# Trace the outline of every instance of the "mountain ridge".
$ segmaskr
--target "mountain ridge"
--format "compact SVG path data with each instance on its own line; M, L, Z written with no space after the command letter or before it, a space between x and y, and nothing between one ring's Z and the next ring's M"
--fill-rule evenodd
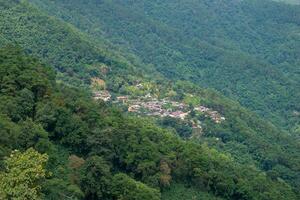
M26 90L15 89L14 81L22 83L18 78L11 76L12 83L6 78L0 79L10 87L1 88L1 120L6 127L13 127L17 134L21 127L24 135L30 126L36 128L41 141L48 140L56 152L46 150L55 162L49 164L66 168L62 173L50 167L58 180L51 179L46 187L47 193L55 196L53 185L57 180L61 188L72 187L60 192L72 192L80 197L85 193L85 198L100 197L101 193L94 194L91 188L86 188L76 182L79 172L67 166L68 156L80 163L85 162L84 169L88 170L94 163L109 175L105 162L111 162L113 169L131 176L113 174L115 183L127 181L132 187L138 185L157 198L157 194L151 187L157 188L157 176L152 170L163 170L158 173L165 173L162 180L168 182L170 176L168 167L172 168L172 177L177 180L172 183L170 190L182 196L183 187L200 198L252 199L256 196L260 199L291 197L295 199L300 182L299 165L299 141L296 136L260 117L234 100L225 97L220 92L209 88L205 89L186 80L170 79L160 74L153 64L145 65L137 55L128 55L125 50L117 45L111 49L109 47L114 45L111 41L100 38L103 42L94 39L96 35L88 35L89 31L83 31L61 18L48 14L34 5L26 3L26 1L2 4L0 0L1 18L6 20L0 21L1 35L1 46L7 43L18 44L27 53L14 53L13 47L1 51L2 56L0 60L3 75L12 67L20 68L28 62L38 66L39 64L30 60L27 55L37 57L56 70L59 79L55 84L59 89L53 93L49 92L50 97L45 96L43 100L38 100L33 108L39 111L35 116L30 108L31 103L22 104L22 98L26 97L30 100L35 90L31 88L29 78L25 75L21 80L29 81ZM114 99L120 95L140 97L149 93L160 98L168 97L179 102L185 102L191 107L204 105L224 115L226 120L218 125L203 115L191 113L190 120L200 120L203 127L203 134L199 139L179 138L191 129L184 122L136 116L126 112L127 106L118 108L109 103L91 101L93 90L103 90L104 85ZM195 153L199 147L207 153L207 157L199 157L184 161L174 162L174 155L186 156ZM0 137L0 166L2 166L3 155L8 155L10 150L15 147L12 142L3 142ZM286 87L284 78L276 70L256 68L256 71L268 72L271 80L282 78L282 84ZM33 146L41 151L39 142L31 141L27 143L21 139L18 148L26 149ZM105 83L99 88L90 88L93 77ZM183 144L191 144L191 149L175 145L169 148L166 141ZM166 160L158 160L158 149L163 152L168 151L171 155L163 154ZM186 166L192 162L194 169L186 169L179 162L185 162ZM160 138L169 135L161 146L156 145ZM253 192L256 186L264 186L264 192ZM245 169L252 181L244 177L241 168ZM30 109L20 113L16 111L23 106ZM16 93L11 96L5 92L7 88ZM66 174L74 176L76 180L70 181ZM283 192L269 191L271 186ZM216 45L213 52L224 50ZM104 161L100 158L95 158L90 155L104 156ZM34 125L29 121L18 121L29 117ZM210 44L203 42L202 45L212 48ZM169 29L161 24L160 30ZM246 181L249 187L242 184L241 180ZM181 175L186 184L182 186ZM92 179L80 177L81 181ZM136 88L140 84L148 87ZM255 186L255 181L263 184ZM130 150L137 150L137 155ZM139 157L146 159L140 162ZM247 70L247 66L243 66L243 70ZM75 87L83 88L84 92ZM120 191L115 191L118 197ZM116 155L119 150L121 156ZM183 168L176 168L177 164ZM14 62L19 64L14 67ZM149 28L155 28L155 24ZM39 114L39 120L35 120ZM181 148L186 149L182 153ZM56 157L63 155L61 159ZM225 166L229 163L229 169ZM204 193L200 193L204 187Z

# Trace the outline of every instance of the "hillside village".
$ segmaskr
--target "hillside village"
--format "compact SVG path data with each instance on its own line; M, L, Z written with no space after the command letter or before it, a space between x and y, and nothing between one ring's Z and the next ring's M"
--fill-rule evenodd
M206 117L210 119L217 124L222 123L226 119L220 113L202 105L199 105L195 107L191 107L184 103L171 100L167 98L161 99L154 97L150 94L136 98L133 98L129 96L118 96L114 99L112 99L112 96L108 90L94 92L94 100L102 100L106 102L110 102L117 104L126 105L128 108L128 112L132 113L136 113L140 115L152 116L163 117L169 117L178 119L182 120L186 120L191 113L192 112L202 114ZM201 126L199 121L193 122L192 120L193 128L200 128Z
M225 119L219 112L200 104L201 103L194 103L192 107L187 103L175 101L168 97L163 98L159 98L153 94L158 90L156 86L151 85L151 83L141 83L140 81L136 81L135 84L127 86L127 93L134 95L116 96L111 94L106 88L106 84L104 80L96 78L95 77L92 81L93 98L96 100L101 100L105 102L109 102L114 104L119 105L125 106L128 112L137 114L141 116L149 116L163 118L167 118L167 117L179 120L183 122L193 130L191 137L200 137L203 133L203 117L211 120L215 123L218 124L222 123ZM191 94L187 96L190 98L195 98Z

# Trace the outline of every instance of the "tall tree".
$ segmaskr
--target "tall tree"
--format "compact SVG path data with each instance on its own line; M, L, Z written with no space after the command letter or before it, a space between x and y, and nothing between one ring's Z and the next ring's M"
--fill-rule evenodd
M81 187L83 190L87 199L93 200L104 199L108 198L109 195L110 197L109 190L110 186L111 178L110 166L107 163L102 157L97 156L93 156L89 158L88 158L84 164L82 168L82 176L80 181Z
M161 195L159 191L148 186L140 182L136 181L125 174L116 174L113 179L113 187L112 192L114 196L118 199L123 200L139 200L143 199L144 200L159 200L161 199Z
M41 184L44 182L46 175L45 165L49 157L45 154L41 154L34 150L35 149L30 148L24 153L16 150L11 153L10 157L6 158L5 163L6 170L0 174L0 199L25 200L40 200L42 195L41 190Z

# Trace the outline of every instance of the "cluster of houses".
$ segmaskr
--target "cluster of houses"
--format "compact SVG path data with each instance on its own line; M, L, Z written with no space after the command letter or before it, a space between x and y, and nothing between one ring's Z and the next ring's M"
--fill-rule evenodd
M191 112L190 108L186 104L166 99L159 100L155 98L148 94L144 97L136 99L131 99L127 96L123 96L117 97L118 103L128 104L128 112L133 112L150 116L169 117L185 120ZM218 112L204 106L199 106L194 108L194 110L205 114L205 116L210 118L216 123L220 123L226 119L222 116ZM199 127L198 122L195 126Z
M169 116L169 117L181 119L183 120L189 115L190 111L187 111L187 107L185 104L172 101L170 101L166 99L159 100L155 98L153 98L149 95L147 95L147 96L140 99L130 100L127 101L128 107L128 111L130 112L134 112L142 114L145 114L149 116L154 116L165 117Z
M111 94L106 90L102 90L104 91L94 91L93 94L93 98L96 100L104 100L102 101L107 102L111 100Z
M118 96L114 102L115 103L119 103L128 105L128 112L132 112L146 115L150 116L169 117L185 120L191 112L190 108L186 104L166 99L158 100L160 99L155 98L148 94L148 95L136 99L132 99L127 96ZM211 109L204 106L199 106L194 108L194 110L205 114L205 117L209 117L216 123L220 123L226 119L216 111L211 110ZM102 100L106 102L111 101L111 95L108 91L105 90L101 91L97 91L93 93L93 95L95 100ZM195 123L194 126L196 127L200 127L200 123Z
M211 110L211 109L204 106L201 106L194 108L194 110L202 113L206 113L205 114L206 117L210 117L212 121L213 120L216 123L218 124L223 122L221 121L225 121L225 117L221 116L220 113L219 113L216 111Z

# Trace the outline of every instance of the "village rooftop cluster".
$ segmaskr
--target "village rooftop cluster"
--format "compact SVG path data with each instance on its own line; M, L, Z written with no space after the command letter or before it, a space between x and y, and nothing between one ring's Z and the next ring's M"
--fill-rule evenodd
M151 96L149 93L148 95L134 99L133 99L128 96L118 96L113 103L118 103L123 104L128 106L128 112L132 112L149 116L168 117L180 119L185 120L192 110L189 106L183 103L174 101L167 99L161 99L161 100ZM207 116L216 123L220 123L225 120L225 117L221 116L218 112L204 106L198 106L192 109L196 112L204 113L206 118ZM94 99L98 100L100 99L107 102L112 100L111 95L108 91L98 91L94 93Z

